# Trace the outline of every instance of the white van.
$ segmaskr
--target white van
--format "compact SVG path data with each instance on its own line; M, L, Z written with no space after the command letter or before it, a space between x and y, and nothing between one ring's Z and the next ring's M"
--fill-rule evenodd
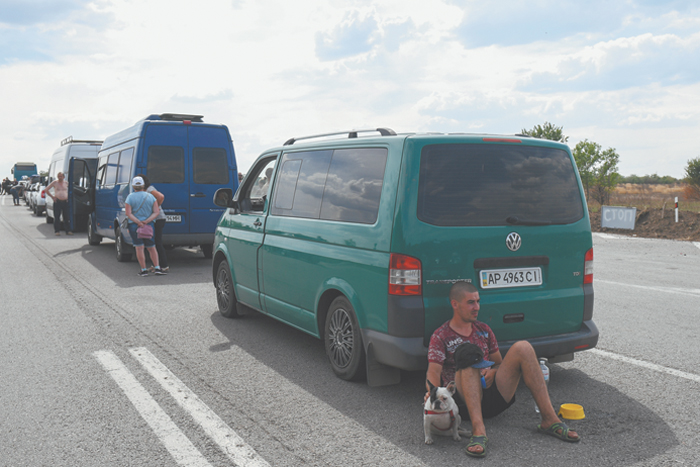
M88 215L91 204L91 194L90 189L94 183L97 164L97 158L102 142L94 140L74 140L71 136L61 141L60 147L53 153L48 171L47 185L56 180L58 172L63 172L68 183L69 219L69 225L67 229L71 231L81 231L86 229ZM46 222L50 224L54 222L54 203L52 198L46 196Z

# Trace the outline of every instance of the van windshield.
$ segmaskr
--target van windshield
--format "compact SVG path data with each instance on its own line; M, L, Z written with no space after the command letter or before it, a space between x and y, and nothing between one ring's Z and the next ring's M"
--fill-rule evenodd
M567 152L559 149L509 144L505 145L483 144L441 144L424 146L421 153L420 173L417 214L419 219L430 224L442 226L491 226L521 224L534 225L567 224L580 220L584 214L582 201L573 164Z

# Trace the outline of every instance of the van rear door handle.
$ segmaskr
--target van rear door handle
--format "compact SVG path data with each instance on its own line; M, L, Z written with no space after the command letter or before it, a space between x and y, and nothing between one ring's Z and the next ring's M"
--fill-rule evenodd
M205 197L206 195L203 193L200 192L192 194L189 196L193 197L197 197L197 198L201 197Z
M256 227L260 227L262 224L260 220L257 220L252 224Z

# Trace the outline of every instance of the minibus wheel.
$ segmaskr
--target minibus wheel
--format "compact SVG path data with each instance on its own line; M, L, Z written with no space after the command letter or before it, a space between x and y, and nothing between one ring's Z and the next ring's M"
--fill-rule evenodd
M331 303L326 317L324 338L326 352L334 372L339 378L346 380L358 380L364 377L365 365L364 361L365 357L359 325L352 306L345 296L339 296Z
M89 245L95 246L101 244L102 236L95 233L92 218L92 216L88 216L87 225L87 236Z
M117 228L115 241L116 255L117 261L122 262L127 262L131 260L131 253L126 253L127 246L121 233L120 229Z
M236 299L229 265L227 261L223 259L220 263L217 270L215 283L217 303L221 315L227 318L237 318L241 316L237 307L237 299Z

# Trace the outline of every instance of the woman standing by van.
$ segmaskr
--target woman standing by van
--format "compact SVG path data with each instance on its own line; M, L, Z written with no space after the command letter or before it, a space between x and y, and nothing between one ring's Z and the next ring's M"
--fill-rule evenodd
M162 275L167 274L161 270L158 260L158 256L152 236L148 238L139 238L137 229L145 225L149 225L153 227L152 222L157 217L159 210L158 204L154 196L144 191L145 184L142 177L137 176L133 178L132 182L133 192L126 197L125 204L126 217L129 219L128 225L129 231L141 270L138 275L141 276L148 276L148 271L146 268L144 247L148 249L149 254L154 265L156 275Z
M158 255L158 260L162 271L167 272L169 269L166 252L162 241L162 237L164 226L166 222L166 217L162 208L165 196L150 184L148 177L142 174L137 174L144 180L145 186L145 191L153 195L158 203L159 211L158 215L155 220L154 233L154 239L156 248ZM153 271L156 266L153 266Z

